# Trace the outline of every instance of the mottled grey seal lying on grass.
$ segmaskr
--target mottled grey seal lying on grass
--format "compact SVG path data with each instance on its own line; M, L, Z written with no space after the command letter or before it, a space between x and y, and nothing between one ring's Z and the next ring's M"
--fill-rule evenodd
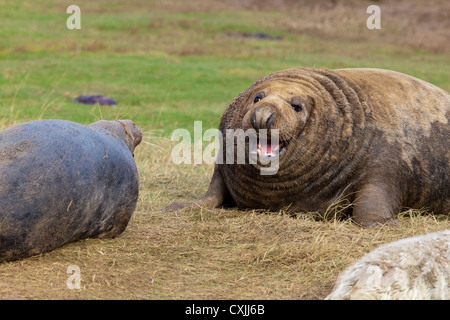
M133 156L134 149L141 142L142 134L138 127L131 121L100 121L87 126L68 121L58 120L42 120L15 125L0 132L0 261L10 261L50 251L67 243L86 238L103 237L116 237L124 231L137 203L139 187L137 170Z
M330 300L364 300L368 299L379 300L450 300L450 229L400 240L377 248L364 256L347 268L340 274L333 290L325 299Z
M404 208L426 209L437 214L448 214L450 210L450 128L449 124L450 108L450 95L436 86L410 76L393 71L374 69L344 69L334 70L307 68L296 68L275 73L260 80L235 98L222 117L219 129L223 136L223 155L226 159L227 129L265 129L269 131L279 129L279 143L258 149L259 156L274 156L278 158L279 168L275 175L260 175L259 164L216 164L209 189L200 200L174 203L167 208L169 210L198 205L214 208L228 203L239 207L278 210L286 206L295 211L317 212L324 216L329 215L333 204L340 203L343 208L339 212L344 216L352 215L354 221L364 226L385 222L393 218Z

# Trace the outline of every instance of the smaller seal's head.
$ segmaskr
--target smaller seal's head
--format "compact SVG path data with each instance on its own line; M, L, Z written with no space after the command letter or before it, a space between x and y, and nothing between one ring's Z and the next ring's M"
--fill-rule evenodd
M256 131L258 136L258 142L256 146L257 150L250 150L251 153L255 153L260 157L280 157L288 148L291 142L298 140L299 136L307 123L314 105L314 101L307 91L297 84L279 80L271 80L255 88L250 93L244 105L244 116L242 122L244 130L248 129L252 129ZM275 131L278 136L275 144L270 138ZM264 137L260 134L266 130L268 139L264 142Z
M101 120L90 125L94 127L99 127L109 131L115 136L122 140L126 145L133 155L136 147L142 140L142 133L138 126L135 125L132 121L128 120L119 120L111 121Z

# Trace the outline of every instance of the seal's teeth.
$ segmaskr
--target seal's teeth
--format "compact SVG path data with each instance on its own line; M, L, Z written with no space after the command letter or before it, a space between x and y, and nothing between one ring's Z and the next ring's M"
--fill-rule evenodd
M272 142L268 141L264 144L258 141L254 150L250 151L251 154L256 156L259 157L269 158L278 157L284 149L284 144L282 143L277 144L276 146L270 143Z

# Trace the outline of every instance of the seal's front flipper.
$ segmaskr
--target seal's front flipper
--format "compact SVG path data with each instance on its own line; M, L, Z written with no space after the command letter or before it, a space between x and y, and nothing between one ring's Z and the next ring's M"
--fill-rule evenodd
M175 202L165 208L165 211L172 211L179 210L185 208L205 207L208 208L217 208L223 205L226 198L228 194L228 191L226 187L217 163L215 166L213 175L208 189L204 196L197 200L190 201L184 202Z
M401 208L401 193L399 189L383 182L377 181L364 184L357 193L357 196L353 210L352 219L358 224L364 227L368 227L393 222L394 216L400 212Z

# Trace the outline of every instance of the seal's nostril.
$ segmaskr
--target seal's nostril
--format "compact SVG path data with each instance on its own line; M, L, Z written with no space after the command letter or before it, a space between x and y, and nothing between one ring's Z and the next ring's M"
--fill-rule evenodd
M255 109L252 114L251 117L250 121L253 128L258 130L259 129L269 129L271 126L274 120L275 115L275 111L269 106L260 106Z
M256 129L257 128L256 125L256 112L255 110L252 114L251 118L251 122L252 126Z
M271 125L274 119L274 113L272 113L266 122L266 127L267 129L270 128Z

